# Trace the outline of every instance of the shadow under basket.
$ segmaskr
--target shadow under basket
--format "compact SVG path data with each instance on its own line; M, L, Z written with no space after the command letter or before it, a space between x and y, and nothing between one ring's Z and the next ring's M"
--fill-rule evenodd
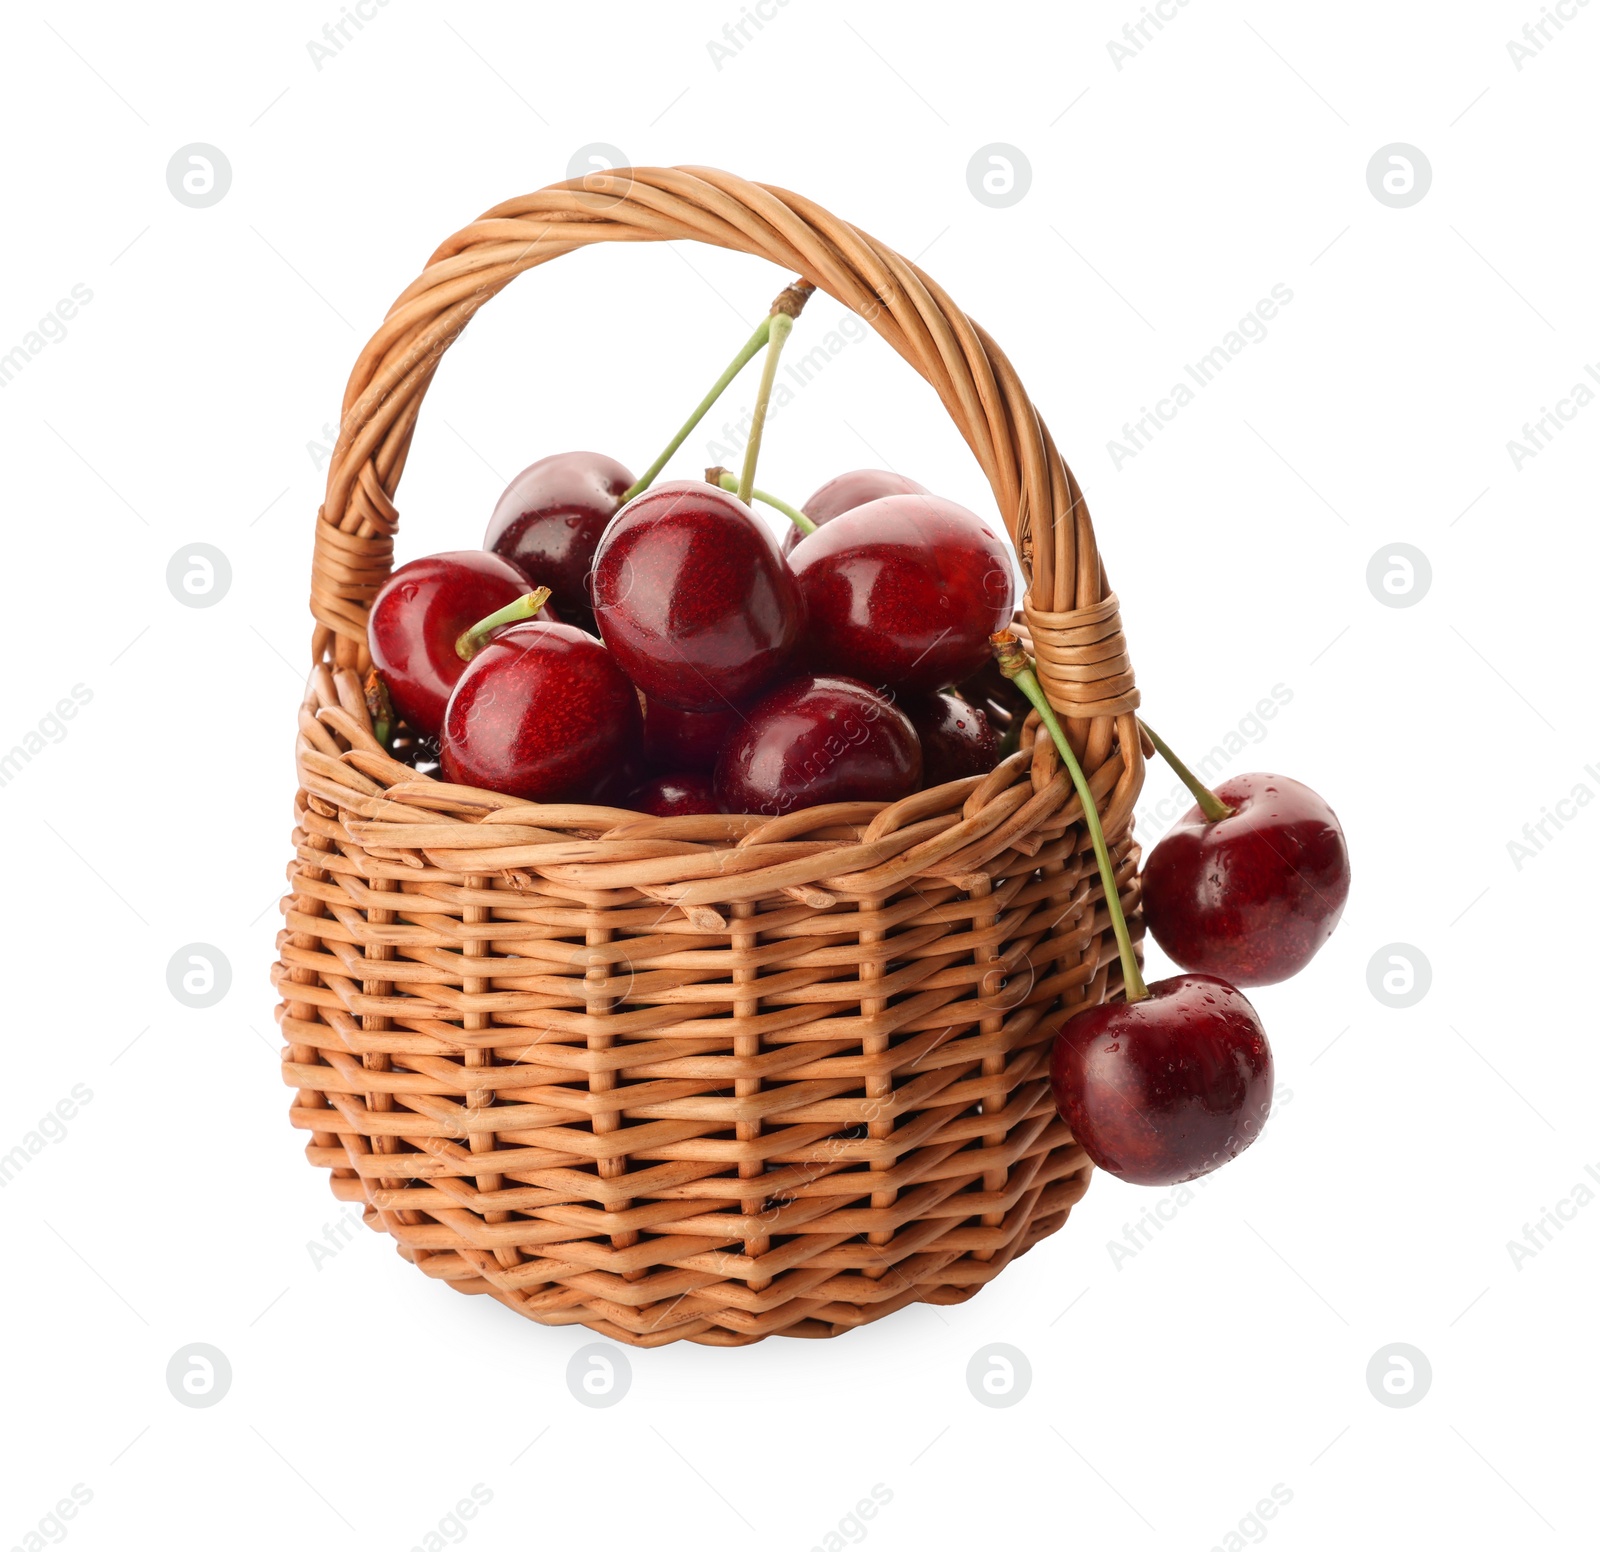
M362 697L368 605L392 569L396 490L423 397L443 352L485 302L522 271L594 241L697 240L763 257L857 311L934 388L986 474L1028 582L1021 619L1043 684L1090 776L1134 934L1141 932L1132 813L1143 773L1132 671L1082 495L1011 366L996 346L917 266L799 196L705 168L599 173L502 204L444 243L394 306L353 369L315 537L312 674L299 718L295 844L275 972L293 1124L311 1133L306 1156L424 1273L549 1325L583 1325L621 1343L743 1345L770 1335L834 1336L916 1302L960 1303L1066 1220L1092 1169L1053 1106L1047 1068L1054 1015L1120 994L1118 959L1080 804L1036 718L997 769L890 803L843 803L769 816L648 817L624 809L530 803L421 776L375 740Z

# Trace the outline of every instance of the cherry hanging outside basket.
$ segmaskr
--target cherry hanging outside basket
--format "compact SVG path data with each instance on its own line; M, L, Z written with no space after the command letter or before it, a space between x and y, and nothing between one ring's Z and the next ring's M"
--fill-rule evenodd
M295 847L275 975L294 1125L311 1133L306 1156L423 1272L548 1325L581 1324L622 1343L743 1345L771 1335L835 1336L915 1302L960 1303L1066 1219L1092 1168L1053 1106L1048 1077L1050 1016L1118 995L1120 966L1081 806L1047 734L1030 718L1021 747L993 770L888 803L843 803L766 816L654 818L614 807L540 805L432 779L393 758L374 736L363 694L369 604L392 570L397 486L426 391L443 353L481 306L523 271L592 242L694 240L766 258L853 309L932 385L987 476L1028 583L1021 620L1043 685L1089 775L1134 933L1141 932L1132 812L1144 774L1133 675L1083 497L1016 374L995 343L916 265L802 197L707 168L634 169L588 176L500 205L443 243L356 361L315 532L312 671L298 722Z

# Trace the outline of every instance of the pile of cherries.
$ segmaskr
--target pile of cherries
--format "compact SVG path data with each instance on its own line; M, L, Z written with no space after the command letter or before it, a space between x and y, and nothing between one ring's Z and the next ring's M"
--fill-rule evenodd
M397 756L448 780L540 803L576 802L630 808L656 816L783 813L832 801L885 800L989 770L1016 744L1030 704L1052 736L1081 799L1121 960L1124 996L1061 1019L1050 1068L1058 1109L1094 1163L1131 1183L1167 1185L1194 1178L1233 1158L1258 1136L1272 1102L1273 1058L1259 1017L1238 987L1275 983L1302 968L1334 931L1349 889L1349 860L1339 821L1316 793L1284 777L1246 774L1209 792L1147 726L1145 731L1198 801L1148 856L1142 901L1151 935L1187 973L1146 986L1131 942L1105 838L1084 772L1014 635L1011 550L998 527L896 473L863 469L832 478L798 509L753 488L754 468L778 353L810 288L796 283L642 480L601 453L555 454L525 468L498 499L481 549L438 554L400 566L375 597L369 616L373 729ZM764 345L768 353L742 474L653 482L732 376ZM752 498L781 510L793 523L781 547L750 508Z
M518 475L497 503L481 550L439 554L402 565L378 594L368 622L372 658L396 711L424 751L434 739L444 779L535 801L607 803L661 816L725 812L775 815L826 802L888 799L993 768L1017 711L984 677L991 635L1011 620L1014 584L1004 531L897 474L865 469L830 480L803 507L811 531L785 552L738 496L703 480L670 480L628 497L636 482L624 467L596 452L545 457ZM972 700L957 687L978 677Z

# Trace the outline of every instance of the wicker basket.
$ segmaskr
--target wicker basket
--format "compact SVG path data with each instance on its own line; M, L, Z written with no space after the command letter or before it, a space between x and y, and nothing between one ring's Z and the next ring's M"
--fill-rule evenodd
M293 1124L311 1133L306 1156L422 1271L547 1325L581 1324L623 1343L743 1345L770 1335L834 1336L914 1302L960 1303L1065 1220L1092 1168L1053 1108L1047 1077L1050 1014L1117 994L1121 974L1081 809L1049 741L1030 720L1021 749L993 771L892 802L836 804L783 815L652 818L620 809L527 803L430 779L391 758L373 737L362 695L368 605L391 570L397 487L423 398L443 352L482 305L522 271L591 242L692 239L768 258L860 313L934 387L986 474L1029 581L1023 614L1043 682L1089 772L1136 935L1138 883L1130 820L1143 773L1132 672L1081 492L1003 353L918 267L802 197L710 169L671 167L593 175L502 204L445 242L391 310L353 369L314 543L312 674L299 719L295 849L276 974Z

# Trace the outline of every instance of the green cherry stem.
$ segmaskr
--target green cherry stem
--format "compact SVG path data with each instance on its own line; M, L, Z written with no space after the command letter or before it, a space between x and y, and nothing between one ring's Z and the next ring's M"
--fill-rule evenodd
M770 318L769 341L753 415L751 428L736 493L741 501L748 504L752 496L755 471L763 435L765 422L779 357L794 323L793 316L778 312Z
M1164 760L1192 794L1208 821L1213 823L1231 816L1235 811L1221 800L1199 780L1170 747L1147 723L1140 719L1140 727Z
M470 661L500 627L535 617L552 595L548 587L540 587L496 611L475 624L457 638L454 649L464 661Z
M1038 712L1069 773L1080 800L1099 869L1107 909L1117 943L1123 972L1125 1001L1133 1003L1150 995L1136 958L1121 901L1108 848L1093 794L1087 779L1033 671L1033 665L1014 633L1008 629L995 634L990 638L1000 672L1014 682Z
M758 488L752 488L751 493L755 500L772 507L790 520L803 536L816 532L817 525L799 509L780 499ZM706 481L728 492L737 493L739 486L739 478L725 467L717 466L706 470Z
M374 737L387 750L390 746L396 722L389 690L375 667L369 671L364 684L364 699Z
M808 282L796 280L775 299L769 312L666 447L641 477L623 493L618 506L624 505L649 488L674 454L745 366L769 341L776 319L787 318L789 327L815 288Z

